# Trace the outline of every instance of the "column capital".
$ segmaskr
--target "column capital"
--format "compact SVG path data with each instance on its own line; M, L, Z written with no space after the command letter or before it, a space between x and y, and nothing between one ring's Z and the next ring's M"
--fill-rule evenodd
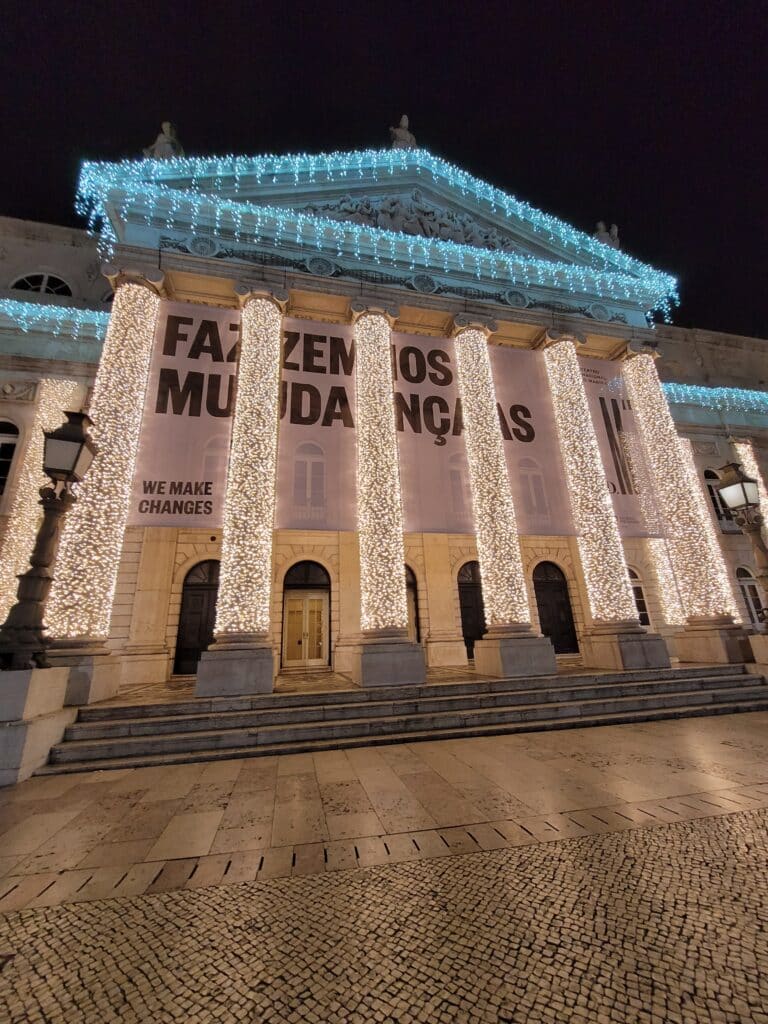
M570 341L576 346L582 346L586 344L586 337L579 332L571 330L565 330L561 331L554 327L549 327L544 330L534 343L533 348L538 349L544 349L564 341Z
M657 343L632 339L627 344L623 358L626 360L632 359L640 355L646 355L650 356L655 360L660 358L661 352Z
M488 338L498 330L498 324L494 319L472 314L461 313L454 316L451 332L451 336L454 337L466 330L478 330Z
M361 297L353 300L350 304L351 319L353 324L362 317L368 315L380 315L386 318L391 328L398 317L400 311L397 305L385 303L375 299L369 298Z
M101 274L107 278L115 292L123 284L137 284L148 288L159 296L165 296L165 275L163 271L155 267L120 268L108 263L103 263L101 269Z
M272 289L264 286L236 283L234 290L238 305L241 309L249 302L256 299L265 299L271 302L284 314L289 300L289 294L287 290L281 289Z

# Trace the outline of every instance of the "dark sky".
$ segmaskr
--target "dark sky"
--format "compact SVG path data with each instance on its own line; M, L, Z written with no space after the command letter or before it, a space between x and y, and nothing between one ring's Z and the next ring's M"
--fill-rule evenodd
M4 15L5 51L0 81L7 157L0 166L1 214L77 225L72 196L81 159L133 156L154 139L161 119L174 119L188 154L318 151L388 145L388 128L405 110L420 144L534 204L590 231L598 219L618 222L626 250L679 276L683 302L674 319L680 324L768 337L768 140L768 2L669 1L455 2L259 3L73 3L10 4Z

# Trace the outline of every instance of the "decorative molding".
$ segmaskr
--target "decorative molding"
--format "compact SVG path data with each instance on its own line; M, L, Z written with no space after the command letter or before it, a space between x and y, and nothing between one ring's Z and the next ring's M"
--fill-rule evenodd
M2 381L0 384L0 399L8 401L27 402L34 402L37 394L37 382L33 381Z

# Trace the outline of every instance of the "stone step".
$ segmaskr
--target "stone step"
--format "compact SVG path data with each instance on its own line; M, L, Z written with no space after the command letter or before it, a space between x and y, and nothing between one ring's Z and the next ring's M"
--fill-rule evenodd
M423 685L379 687L363 689L350 685L350 690L288 694L268 694L239 697L197 698L176 702L104 704L80 708L78 718L81 723L107 720L164 717L169 715L204 714L221 712L323 706L341 703L364 703L391 700L415 700L424 697L432 697L518 691L534 688L543 689L552 685L598 685L662 679L693 679L701 677L726 677L747 675L744 665L729 665L687 666L662 670L652 669L617 672L587 672L556 676L517 678L500 678L443 683L427 683Z
M383 736L366 736L345 739L329 738L246 746L223 749L209 749L171 754L145 754L104 759L97 761L72 761L48 764L37 771L36 775L51 775L87 772L97 769L106 771L138 767L147 767L312 752L377 745L387 745L566 729L570 728L637 723L681 718L709 716L767 710L765 699L689 704L683 707L646 708L605 714L576 715L550 718L534 722L457 726L437 731L396 732Z
M474 694L435 696L431 693L421 698L302 706L290 708L265 708L179 714L173 705L166 716L107 719L79 722L67 728L63 742L188 732L249 728L357 718L408 715L500 707L509 704L512 694L516 704L549 704L601 698L625 697L722 688L724 676L702 676L691 679L677 677L670 679L574 686L562 685L545 689L482 692ZM754 681L754 676L743 678Z
M761 706L768 706L768 687L756 676L755 684L705 691L700 690L646 695L620 696L604 699L528 704L512 704L487 710L471 708L453 712L434 712L347 719L336 719L263 726L253 729L204 730L190 733L178 732L162 735L134 736L64 742L52 748L50 760L52 764L75 761L88 762L124 757L176 753L196 754L205 750L283 744L330 739L345 741L354 738L372 738L394 733L407 734L419 732L441 733L446 730L544 721L549 718L580 718L634 711L681 708L735 702L753 702Z

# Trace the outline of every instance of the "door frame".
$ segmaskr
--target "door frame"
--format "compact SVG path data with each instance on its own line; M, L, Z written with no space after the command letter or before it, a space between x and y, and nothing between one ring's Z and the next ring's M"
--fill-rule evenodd
M570 616L574 648L571 650L560 652L555 651L557 657L576 657L582 652L574 613L571 585L566 570L552 558L540 558L531 571L531 581L540 631L547 637L542 628L539 598L536 592L536 582L535 575L538 568L544 565L551 565L561 573L562 579L563 589L567 602ZM543 580L538 582L546 585L549 581Z
M283 593L282 631L281 638L281 668L285 671L301 671L316 670L328 667L330 658L330 594L328 589L310 588L305 590L297 588L286 588ZM301 661L287 661L285 654L287 647L288 617L286 613L286 605L288 600L295 599L302 599L303 605L302 643L308 635L307 625L308 609L308 600L312 598L319 598L323 601L322 612L322 637L323 651L321 659L305 659Z

